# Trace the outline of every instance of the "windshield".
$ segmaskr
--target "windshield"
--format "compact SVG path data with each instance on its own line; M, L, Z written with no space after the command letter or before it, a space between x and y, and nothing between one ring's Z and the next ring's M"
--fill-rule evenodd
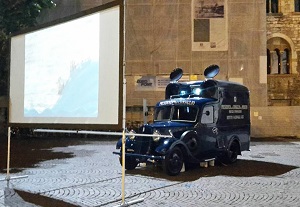
M191 122L195 121L198 113L198 108L194 106L165 106L161 107L157 107L155 110L154 121L186 121Z

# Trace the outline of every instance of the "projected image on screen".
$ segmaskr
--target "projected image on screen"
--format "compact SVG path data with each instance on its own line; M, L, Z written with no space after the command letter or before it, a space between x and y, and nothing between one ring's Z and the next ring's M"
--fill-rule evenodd
M120 118L122 102L121 96L122 92L121 82L123 73L122 66L122 41L123 37L122 30L120 7L121 1L115 1L84 12L39 26L11 36L10 78L9 99L10 103L9 118L9 124L35 127L37 123L39 127L94 129L120 128L122 122Z
M98 112L99 66L99 15L91 15L76 21L72 21L28 34L25 38L25 71L24 94L24 117L98 117Z

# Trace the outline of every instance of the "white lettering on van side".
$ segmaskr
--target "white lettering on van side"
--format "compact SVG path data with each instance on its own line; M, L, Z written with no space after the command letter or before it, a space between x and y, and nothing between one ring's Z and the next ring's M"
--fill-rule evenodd
M181 104L188 105L195 105L195 101L184 100L181 100L177 101L168 101L160 102L159 104L160 106L169 105L177 105Z
M242 110L229 110L229 113L234 114L238 113L242 113Z
M243 111L243 110L247 110L248 109L248 105L221 105L221 109L224 110L228 110L228 113L231 115L227 115L226 118L228 120L238 120L243 119L245 118L243 114L242 115Z
M221 105L221 109L229 110L233 109L237 109L246 110L248 109L248 105Z
M230 115L232 116L227 116L227 120L231 120L244 119L244 115Z

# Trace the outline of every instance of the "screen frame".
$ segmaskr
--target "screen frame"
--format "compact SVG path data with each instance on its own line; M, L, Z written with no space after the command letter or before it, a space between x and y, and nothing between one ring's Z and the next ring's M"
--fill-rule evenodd
M85 130L119 130L122 128L122 124L123 116L122 118L123 110L123 102L127 100L123 100L123 70L125 70L123 65L124 51L124 6L122 0L117 0L77 13L73 15L58 19L53 21L20 31L15 33L10 36L10 46L12 37L23 35L43 29L54 26L83 17L115 7L115 6L119 6L119 69L119 78L118 76L119 84L119 88L118 101L119 99L118 108L118 116L116 124L105 124L83 123L28 123L12 122L11 117L11 87L10 83L11 75L11 71L9 70L8 82L9 88L8 124L10 127L31 128L33 129L38 128L56 129ZM11 60L8 64L11 65ZM11 56L11 50L10 53Z

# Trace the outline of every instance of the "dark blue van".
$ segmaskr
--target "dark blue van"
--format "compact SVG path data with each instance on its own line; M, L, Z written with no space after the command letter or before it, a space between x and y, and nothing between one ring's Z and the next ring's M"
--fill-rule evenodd
M178 82L183 73L182 69L178 68L173 71L170 76L171 83L166 87L165 96L166 99L157 103L155 108L154 121L152 124L147 124L140 127L137 133L152 135L151 137L137 136L127 136L125 144L125 169L130 170L134 169L138 164L150 161L156 163L161 164L168 175L175 175L179 174L184 164L195 163L199 163L206 160L217 159L224 163L232 163L236 161L238 156L243 151L249 150L250 142L250 114L249 91L246 87L240 84L226 81L221 81L212 79L219 73L219 67L216 65L211 65L205 69L204 75L206 79L204 81L182 82ZM119 139L116 148L121 149L123 140ZM163 135L172 135L168 137L163 137ZM122 155L118 151L116 154Z

